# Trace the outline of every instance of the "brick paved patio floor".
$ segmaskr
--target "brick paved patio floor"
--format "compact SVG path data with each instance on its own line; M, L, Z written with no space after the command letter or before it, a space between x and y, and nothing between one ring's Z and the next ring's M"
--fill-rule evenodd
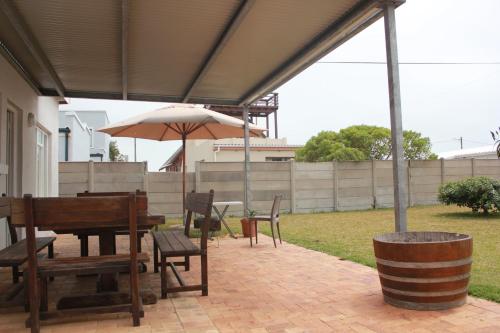
M248 239L221 239L219 248L216 241L211 242L209 252L209 297L203 297L197 292L174 294L166 300L159 300L157 304L144 306L145 314L140 327L132 327L132 319L128 314L112 315L90 315L69 321L43 324L42 332L78 333L85 332L276 332L500 332L500 305L470 297L466 305L458 309L436 312L421 312L398 309L383 303L376 271L364 266L289 244L284 244L275 249L268 237L262 236L258 245L250 249ZM63 295L79 294L95 290L95 277L58 278L49 285L50 308L54 308L54 300ZM24 323L26 315L19 306L0 310L0 332L25 332ZM72 255L78 253L79 247L75 238L70 236L59 236L55 244L56 255ZM159 275L151 273L151 266L150 271L141 275L141 288L150 287L159 296ZM188 282L199 277L199 260L193 259L192 270L183 274ZM4 291L10 282L10 271L3 269L0 273L0 288ZM120 276L121 290L126 290L127 276ZM151 238L147 237L144 249L152 248ZM127 243L124 238L118 242L123 249ZM90 244L91 249L97 249L94 238ZM21 302L21 294L16 301Z

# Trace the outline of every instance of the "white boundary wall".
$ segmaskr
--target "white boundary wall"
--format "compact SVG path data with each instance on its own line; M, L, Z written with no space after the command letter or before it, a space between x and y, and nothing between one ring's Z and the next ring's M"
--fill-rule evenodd
M301 213L311 212L357 210L389 207L393 206L392 161L327 162L311 163L292 162L252 162L251 169L252 208L261 213L267 213L270 209L274 195L280 194L284 197L281 206L282 211ZM133 191L137 189L148 191L151 212L171 216L181 215L182 197L182 174L167 172L148 172L146 163L78 162L60 162L59 191L61 196L75 196L77 192L89 191ZM475 176L487 176L500 180L500 160L463 159L459 160L408 161L408 201L409 206L437 204L437 193L440 183ZM216 201L243 201L243 162L197 162L194 173L188 173L186 190L203 192L214 188ZM228 214L242 215L242 207L234 207Z

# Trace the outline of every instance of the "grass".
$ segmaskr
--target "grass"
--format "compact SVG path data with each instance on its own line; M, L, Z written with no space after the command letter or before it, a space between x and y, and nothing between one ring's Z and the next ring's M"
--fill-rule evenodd
M284 214L281 218L281 224L282 238L288 242L307 248L333 255L375 268L375 261L372 244L373 235L394 231L394 218L392 209L378 209L376 210L326 213L302 214ZM444 231L470 234L474 239L474 250L471 281L469 294L500 303L500 213L485 216L452 206L422 206L410 208L408 212L408 229L414 231ZM229 218L228 221L233 231L241 231L239 218ZM270 236L270 228L264 224L260 224L259 231Z

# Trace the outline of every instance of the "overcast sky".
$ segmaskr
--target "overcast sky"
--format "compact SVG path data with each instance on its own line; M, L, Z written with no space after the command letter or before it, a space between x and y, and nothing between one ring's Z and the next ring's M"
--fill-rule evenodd
M493 144L489 131L500 126L500 65L400 65L403 123L404 128L418 131L431 138L434 152L441 152L460 148L457 138L464 137L464 148ZM320 130L337 130L351 125L362 124L390 126L386 68L384 64L326 64L316 63L278 89L280 96L280 106L278 114L279 136L288 138L288 143L303 144ZM399 55L399 62L500 62L500 0L478 0L472 6L470 0L408 0L396 12ZM325 57L322 61L385 61L384 20L380 20ZM87 110L92 109L107 110L111 123L139 113L156 109L167 104L157 103L71 99L70 104L60 107L65 110ZM138 139L138 161L148 160L149 170L156 170L180 144L180 142L154 142ZM133 139L119 138L118 143L121 152L133 158Z

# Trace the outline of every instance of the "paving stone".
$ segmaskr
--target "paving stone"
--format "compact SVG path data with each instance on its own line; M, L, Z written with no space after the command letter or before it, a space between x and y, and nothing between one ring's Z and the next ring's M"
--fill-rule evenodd
M209 244L209 297L202 297L199 292L171 294L167 300L159 299L157 304L144 306L145 317L141 319L141 327L133 327L131 317L127 314L90 315L73 319L42 324L42 332L48 333L69 332L109 333L122 332L250 332L257 333L284 332L288 333L309 332L412 332L417 333L440 332L500 332L500 304L469 297L467 304L457 309L425 312L404 310L383 303L377 272L373 269L328 255L285 243L275 249L270 238L259 234L259 243L250 249L248 239L221 238L219 248L215 242ZM49 284L49 308L54 308L57 299L65 295L95 292L95 277L62 277ZM21 306L0 310L0 332L29 332L23 325L27 316ZM55 244L56 255L61 256L79 255L79 245L75 236L59 236ZM160 290L160 278L150 270L140 276L142 288L149 288L159 296ZM181 272L186 281L198 282L200 273L199 259L193 257L190 272ZM10 286L10 269L0 269L0 290L4 290ZM127 253L128 241L126 237L118 237L117 252ZM97 254L97 237L91 237L89 243L90 253ZM128 276L122 275L119 282L121 290L127 290ZM152 249L152 239L146 235L143 250ZM169 271L169 283L176 284L175 279Z

